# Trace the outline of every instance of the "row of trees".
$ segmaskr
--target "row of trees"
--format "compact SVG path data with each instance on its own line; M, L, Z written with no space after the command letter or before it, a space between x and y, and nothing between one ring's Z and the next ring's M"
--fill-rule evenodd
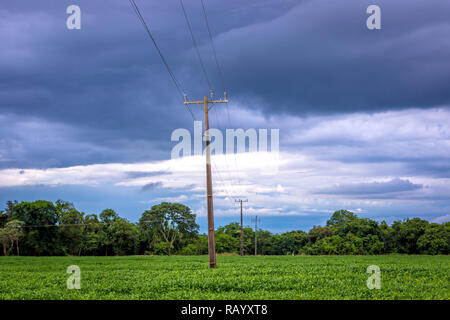
M193 255L208 254L207 236L199 233L199 227L195 220L195 216L186 205L163 202L143 212L139 222L132 223L121 217L111 209L104 210L98 215L79 212L71 203L59 200L54 203L40 200L32 202L8 202L4 212L0 211L0 239L3 255L13 254L32 255L89 255L178 254ZM378 223L370 219L358 217L351 212L344 210L335 212L324 226L315 226L307 233L300 230L277 234L264 230L257 230L258 245L257 250L259 254L274 255L299 254L374 254L395 253L418 254L448 254L450 250L450 223L436 224L418 218L396 221L390 226L385 222ZM231 223L216 230L216 249L218 253L238 253L240 246L240 224ZM254 253L255 230L245 226L243 233L245 254Z
M32 202L8 202L4 212L0 211L0 242L3 248L3 255L11 254L36 255L125 255L150 253L159 254L171 254L197 239L199 226L195 223L195 216L188 207L181 204L167 203L161 203L144 212L138 223L132 223L121 217L112 209L105 209L98 216L94 214L85 214L77 210L72 203L59 200L54 203L40 200Z

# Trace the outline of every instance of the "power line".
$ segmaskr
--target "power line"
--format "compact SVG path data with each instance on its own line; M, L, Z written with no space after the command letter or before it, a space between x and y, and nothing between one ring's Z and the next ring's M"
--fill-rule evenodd
M195 117L190 107L191 106L187 106L187 108L190 113L193 120L194 121L195 121Z
M207 15L205 7L203 0L201 0L202 7L205 20L208 31L210 41L212 49L214 55L217 68L221 81L224 91L225 92L226 92L225 85L222 72L217 56L215 48L211 31L209 24Z
M94 222L90 223L86 223L66 224L57 224L37 225L24 225L20 227L27 228L33 228L56 227L65 227L84 226L89 226L106 224L106 222ZM164 222L161 220L145 220L143 221L139 221L139 223L153 223ZM134 223L129 222L132 224Z
M235 167L236 169L233 174L232 178L230 167L228 163L227 156L227 151L225 147L224 157L228 175L230 179L230 181L235 180L232 182L238 185L242 185L241 183L240 172L238 167L236 155L233 148L233 151L232 149L233 154ZM216 120L220 127L222 126L220 120L219 121L220 118L217 113L217 109L214 109L215 113ZM231 129L231 122L228 109L228 104L226 104L226 108L228 116L228 124ZM234 187L233 190L237 196L239 193Z
M182 8L186 21L188 29L190 33L196 52L198 58L207 83L211 92L211 84L210 80L206 71L205 65L201 57L199 49L193 33L191 25L184 5L182 0L180 0L180 4ZM203 13L208 31L209 38L211 45L220 79L224 90L225 93L225 85L221 68L219 63L214 44L212 36L211 28L210 28L205 6L202 0L201 4L202 4ZM239 170L237 164L236 156L233 149L234 160L236 168L236 172L237 176L238 184L240 184L240 177ZM231 123L229 109L227 104L226 106L227 116L229 125L231 128ZM225 153L225 159L228 175L231 179L230 170L228 164L226 152ZM216 113L216 120L217 118L217 110Z
M224 187L223 189L227 196L230 200L233 199L233 198L230 193L230 188L227 188L226 185L227 185L225 181L227 180L223 179L221 175L219 170L218 169L213 157L211 158L211 162L213 165L213 171L214 169L216 173L219 178L219 179L222 183ZM229 183L228 184L231 188L231 184Z
M165 66L175 85L177 89L182 97L184 95L184 91L182 88L180 83L176 78L174 74L168 64L157 43L151 32L134 0L129 0L135 12L145 29L148 35L152 41Z
M185 94L180 83L175 76L165 58L150 30L141 13L137 5L134 0L129 0L129 1L135 12L138 18L144 27L148 35L152 41L157 51L160 56L162 61L166 68L177 90L181 96L185 96ZM192 111L188 105L188 110L191 115L192 118L195 122L195 117Z
M180 4L182 8L184 14L188 29L190 33L194 47L195 47L196 53L198 58L205 77L205 79L207 83L210 90L212 89L211 83L207 74L205 66L200 54L200 52L197 43L195 39L189 19L183 3L183 0L180 0Z
M225 145L225 149L223 153L226 167L228 176L230 181L234 183L231 175L231 171L229 165L228 166L227 153L226 147ZM218 114L217 115L217 110L218 109L214 108L214 111L217 123L218 123L219 127L221 127L221 125ZM230 188L231 187L235 194L239 194L235 191L237 190L230 184Z
M202 8L205 21L208 31L211 46L215 60L216 65L219 76L220 79L223 87L224 92L226 92L226 89L222 71L217 55L215 47L209 22L205 6L203 0L201 0ZM236 166L236 172L239 186L241 184L240 174L237 163L236 155L233 150L235 166ZM229 111L228 104L225 105L226 109L228 121L229 124L231 128L231 125L230 113Z
M183 11L187 26L189 32L191 36L192 42L196 51L197 56L202 70L204 75L205 80L211 92L212 92L212 86L206 70L205 65L201 56L196 39L195 38L189 18L184 5L183 0L180 0L180 4ZM228 175L230 176L228 164L226 158L226 153L225 155L225 159L228 171ZM215 110L216 119L218 122L217 112L215 108L214 111ZM226 104L227 111L228 113L228 107ZM229 112L228 114L228 119L229 117ZM213 104L211 108L214 106Z

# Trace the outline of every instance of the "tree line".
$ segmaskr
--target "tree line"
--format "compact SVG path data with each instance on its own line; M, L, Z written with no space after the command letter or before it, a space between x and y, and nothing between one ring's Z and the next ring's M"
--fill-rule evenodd
M141 254L164 255L178 254L187 255L200 255L208 253L208 242L206 234L200 234L195 214L184 204L163 202L143 212L141 217L137 223L132 223L121 217L112 209L105 209L98 216L94 214L86 214L77 210L72 203L60 200L53 202L39 200L32 202L8 201L5 210L0 211L0 242L3 255L72 255L76 256L87 255L99 256L106 255L130 255ZM450 254L450 222L440 224L434 223L418 218L396 221L389 225L384 221L380 223L367 218L361 218L346 210L340 210L333 213L325 226L315 226L308 232L299 230L276 234L261 229L255 230L249 227L243 228L244 254L253 254L255 249L255 231L257 238L257 253L265 255L284 255L299 254L322 255L355 255L397 253L410 254ZM236 221L225 226L219 227L215 232L217 253L240 253L240 226Z

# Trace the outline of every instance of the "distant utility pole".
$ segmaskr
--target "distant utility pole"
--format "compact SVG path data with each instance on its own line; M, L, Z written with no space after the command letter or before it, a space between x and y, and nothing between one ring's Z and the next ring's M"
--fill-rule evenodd
M240 240L240 255L243 256L244 254L243 236L243 207L242 203L244 202L248 202L248 199L244 200L240 199L239 200L235 200L235 202L240 202L240 217L241 221Z
M228 103L226 92L224 92L224 99L214 100L214 92L212 89L210 92L210 101L206 95L202 101L188 101L187 96L184 96L184 104L204 104L205 135L206 147L206 173L207 199L208 233L208 244L209 262L210 268L216 268L216 263L214 225L213 202L212 180L211 167L210 141L209 128L208 111L213 107L215 103ZM209 109L208 104L213 104Z
M258 219L260 223L261 221L262 220L257 218L259 217L257 216L256 215L254 219L251 219L255 221L255 243L254 254L256 257L257 253L257 232L258 228L257 225L258 221Z

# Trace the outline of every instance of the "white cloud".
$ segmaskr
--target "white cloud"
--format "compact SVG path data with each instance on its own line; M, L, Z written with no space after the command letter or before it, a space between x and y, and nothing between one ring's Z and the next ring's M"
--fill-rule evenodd
M450 214L448 214L446 215L437 217L433 219L432 218L432 222L437 223L442 223L450 221Z
M335 209L349 208L361 213L371 213L375 208L410 206L427 208L428 212L443 212L439 205L429 205L436 201L448 201L450 192L450 177L431 175L419 169L415 172L408 169L412 159L400 159L410 154L420 166L433 158L450 159L449 139L450 129L450 111L445 109L433 109L424 111L405 111L382 113L369 115L353 114L345 116L313 117L302 119L286 119L287 130L281 136L281 151L279 156L269 153L246 153L234 155L213 156L212 164L216 213L220 215L235 214L235 208L229 209L235 198L244 197L249 198L248 213L262 215L284 215L288 214L303 215L331 212ZM156 200L181 202L189 200L198 202L198 211L204 203L205 177L204 156L193 156L176 159L138 163L113 163L43 169L0 169L0 187L36 185L110 185L122 188L141 188L147 185L157 186L161 191L180 192L175 196L161 196ZM372 190L375 186L378 191L355 195L352 191L359 186ZM387 157L381 161L368 161L367 157L374 156ZM277 163L278 171L267 170ZM305 124L298 127L291 126L295 122ZM287 148L283 149L283 140L289 142ZM383 186L391 186L390 190L382 191ZM351 154L362 156L349 160ZM401 192L395 192L395 186L401 187ZM389 159L396 153L400 155L394 159ZM346 187L347 192L342 192L342 186ZM339 144L348 144L343 149ZM278 123L284 119L273 119Z
M188 200L188 196L187 196L183 194L182 195L174 197L162 197L156 198L151 201L151 203L160 202L173 202L177 203L182 202Z

